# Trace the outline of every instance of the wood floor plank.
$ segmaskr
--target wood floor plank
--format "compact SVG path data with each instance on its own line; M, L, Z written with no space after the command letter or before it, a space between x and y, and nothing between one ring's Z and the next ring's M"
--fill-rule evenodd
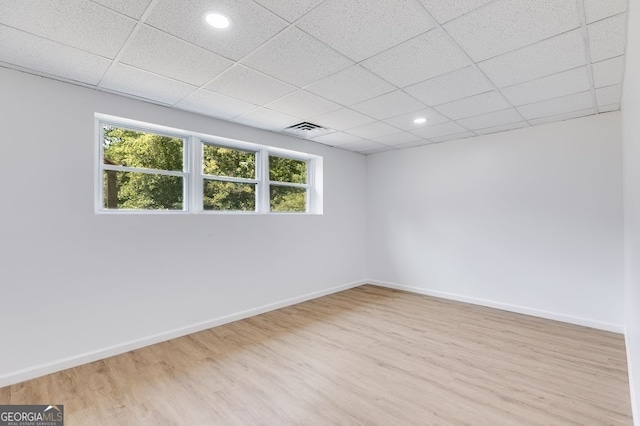
M622 335L492 309L371 286L364 286L222 326L0 389L0 404L64 404L67 425L176 425L189 424L234 425L327 425L331 424L414 425L632 425L624 341Z

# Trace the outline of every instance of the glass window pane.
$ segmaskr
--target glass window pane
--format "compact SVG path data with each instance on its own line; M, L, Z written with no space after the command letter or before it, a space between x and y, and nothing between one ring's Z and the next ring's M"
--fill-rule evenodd
M204 210L219 210L242 211L255 211L256 205L256 185L248 183L224 182L220 181L204 180L203 185L203 206Z
M256 176L256 153L240 150L210 145L203 144L203 173L209 175L254 179Z
M104 164L173 171L184 171L184 140L145 132L141 132L117 127L103 126L103 136Z
M307 162L305 161L297 160L274 156L269 156L269 175L271 181L286 182L303 184L307 184Z
M275 185L270 185L270 201L271 211L280 212L306 212L306 203L307 191L305 188L291 187Z
M183 210L183 177L167 176L154 174L112 171L103 171L103 187L104 191L103 206L108 209L132 209L155 210Z

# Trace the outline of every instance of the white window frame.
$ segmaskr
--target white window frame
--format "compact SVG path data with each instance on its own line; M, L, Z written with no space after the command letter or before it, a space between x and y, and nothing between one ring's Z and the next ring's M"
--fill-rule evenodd
M95 113L95 151L96 167L94 191L95 197L95 213L100 214L221 214L275 214L280 215L323 214L323 191L322 184L323 158L312 154L190 131L118 117L100 113ZM104 164L103 149L103 132L101 128L105 125L118 127L180 139L184 141L183 150L184 160L182 172L108 165ZM154 210L108 209L104 207L103 173L108 170L148 173L183 177L183 210ZM204 210L203 199L203 183L204 179L245 183L254 183L256 187L256 211ZM205 175L202 165L203 157L203 148L204 144L256 153L256 179L250 179ZM307 192L306 212L271 212L270 207L270 188L272 184L281 186L304 187ZM307 162L307 184L302 184L285 182L269 181L269 155Z
M267 200L270 210L270 200L271 186L279 186L300 188L304 188L306 191L306 203L305 212L298 212L301 213L305 213L310 210L311 188L311 179L313 175L312 171L313 163L311 160L303 158L299 158L288 155L284 155L274 154L273 152L265 153L266 157L266 180L269 184L267 190ZM290 182L274 181L270 180L269 156L273 156L283 158L306 162L307 164L306 170L307 168L306 184L302 184ZM289 213L287 212L272 212L275 213Z

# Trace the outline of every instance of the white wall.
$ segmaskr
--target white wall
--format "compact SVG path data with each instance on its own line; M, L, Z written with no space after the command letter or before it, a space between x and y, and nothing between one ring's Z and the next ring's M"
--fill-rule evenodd
M624 166L624 204L625 230L626 332L629 371L630 375L635 424L640 426L640 76L640 0L630 0L630 10L628 30L628 38L622 112Z
M280 135L0 68L0 113L3 138L0 148L0 263L0 386L143 344L210 325L227 316L254 313L271 304L290 303L292 299L325 293L362 280L365 275L365 160L363 156ZM324 215L241 215L95 215L93 206L94 156L94 112L98 112L316 154L324 156Z
M620 113L603 115L452 142L368 156L368 276L379 282L416 291L617 331L623 330L623 256Z

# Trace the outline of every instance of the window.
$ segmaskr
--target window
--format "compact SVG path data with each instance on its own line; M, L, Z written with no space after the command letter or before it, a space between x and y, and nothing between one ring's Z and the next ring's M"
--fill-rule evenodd
M237 213L322 213L322 193L321 186L322 158L313 155L240 141L96 114L97 144L96 211L100 213L142 212Z
M270 202L270 210L280 212L302 212L307 211L308 207L308 162L294 159L270 155L269 160Z
M256 211L257 199L257 187L259 182L256 178L256 164L257 152L246 151L203 143L202 150L203 192L203 210L228 211Z
M178 137L147 132L104 124L101 126L102 138L102 165L103 187L102 208L109 209L174 210L184 210L185 188L185 140Z

